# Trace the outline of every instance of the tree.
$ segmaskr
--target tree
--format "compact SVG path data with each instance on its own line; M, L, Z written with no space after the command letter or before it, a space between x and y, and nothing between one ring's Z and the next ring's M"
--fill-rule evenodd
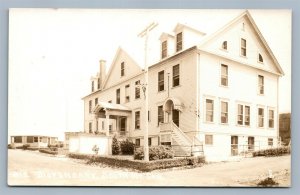
M120 146L118 141L116 137L117 136L114 136L112 142L112 154L114 155L118 155L120 152Z

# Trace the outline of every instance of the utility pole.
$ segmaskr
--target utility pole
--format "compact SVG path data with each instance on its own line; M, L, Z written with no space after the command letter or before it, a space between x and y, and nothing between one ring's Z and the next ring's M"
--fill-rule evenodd
M144 60L145 84L143 85L144 89L143 88L144 93L145 103L145 122L144 139L144 159L145 161L149 161L149 155L148 136L149 138L148 131L148 90L148 66L147 62L148 46L148 40L149 32L157 26L158 24L153 22L148 26L140 33L137 35L142 38L145 37L144 50L145 48L144 56Z

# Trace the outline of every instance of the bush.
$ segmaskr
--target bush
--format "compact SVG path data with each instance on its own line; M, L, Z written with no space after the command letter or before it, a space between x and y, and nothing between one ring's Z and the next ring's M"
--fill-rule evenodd
M253 157L262 156L281 156L286 154L290 154L290 147L284 146L282 147L274 148L262 150L256 151L252 153Z
M172 148L167 146L151 146L153 147L149 147L149 160L167 159L170 159L174 157L174 152ZM141 147L136 149L134 155L134 159L139 160L143 160L144 158L144 154L143 147Z
M115 135L112 140L112 154L114 155L118 155L120 152L120 146L118 141Z
M276 182L271 178L267 178L261 181L257 184L259 187L269 187L276 186L279 184Z
M23 150L27 150L30 146L30 144L24 144L22 147Z
M175 167L190 166L200 166L204 164L205 160L204 156L192 157L181 158L175 159L165 159L146 162L144 161L130 160L117 157L98 156L85 154L70 153L67 155L71 158L80 159L86 159L88 164L93 163L99 163L108 165L113 167L124 168L128 168L146 172L158 169L163 169Z
M124 155L133 155L134 153L134 143L133 143L127 139L125 141L121 141L120 144L121 153Z
M48 154L57 155L58 153L57 149L56 151L52 151L51 149L39 149L39 152Z
M16 147L14 143L10 143L12 144L8 144L8 149L16 149Z

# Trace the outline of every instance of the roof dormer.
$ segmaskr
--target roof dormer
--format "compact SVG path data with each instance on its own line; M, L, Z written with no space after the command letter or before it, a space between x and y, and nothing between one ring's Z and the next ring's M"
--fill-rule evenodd
M174 44L174 36L167 33L162 33L159 39L161 44L161 51L160 49L161 53L161 59L163 59L169 56L174 53L173 47L172 47Z
M178 23L174 29L175 37L175 51L178 52L179 52L186 49L198 44L203 37L206 34L193 28L183 24Z

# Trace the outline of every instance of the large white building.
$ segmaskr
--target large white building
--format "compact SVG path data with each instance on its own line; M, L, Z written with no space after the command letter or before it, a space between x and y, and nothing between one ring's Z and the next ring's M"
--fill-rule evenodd
M248 11L246 11L214 33L209 35L185 25L179 23L174 29L172 34L163 32L160 37L161 45L157 47L157 52L161 53L161 58L157 63L149 65L148 74L148 108L145 108L145 72L138 63L121 48L119 47L107 74L105 68L105 61L101 59L99 73L91 79L91 93L84 97L84 133L95 134L99 136L109 136L116 135L121 138L129 138L138 145L144 145L143 136L146 125L148 125L149 133L148 145L171 145L176 147L177 154L189 153L188 147L203 145L204 154L208 160L218 160L237 155L249 150L256 150L271 147L276 147L279 138L278 129L278 88L279 77L283 75L283 71Z

